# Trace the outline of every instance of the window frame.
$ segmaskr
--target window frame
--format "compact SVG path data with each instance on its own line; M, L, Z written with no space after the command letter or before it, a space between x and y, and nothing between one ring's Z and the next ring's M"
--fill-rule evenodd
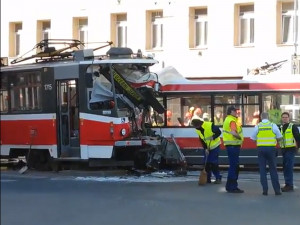
M127 47L127 21L117 21L116 24L116 46L121 47ZM121 28L121 36L119 35L120 31Z
M289 44L293 44L294 40L294 35L293 33L295 16L294 7L293 8L294 4L293 2L281 2L280 19L281 22L280 27L280 44L285 44L283 45ZM288 18L289 16L290 22L289 20L288 31L289 29L288 33L284 32L286 31L285 23L285 19ZM289 5L293 6L289 9ZM285 40L285 36L287 36L287 40ZM286 8L288 9L283 9Z
M255 20L254 11L248 11L246 12L240 12L239 19L239 44L242 46L253 45L255 40L254 41L255 35ZM246 25L244 28L243 25L244 25L243 21L246 21Z
M49 21L42 21L42 33L41 37L42 35L42 40L46 39L50 39L51 37L51 22ZM49 23L49 26L46 26L46 23Z
M194 28L195 37L194 38L194 44L195 48L205 48L207 47L208 35L208 19L207 10L206 8L206 13L200 13L202 12L197 13L197 10L205 10L205 8L201 9L195 9ZM199 32L197 32L198 30L198 24L200 24L200 28ZM200 31L200 35L199 33ZM201 41L202 40L204 41Z
M42 75L40 71L33 71L27 72L23 72L15 73L8 76L9 87L8 89L10 102L9 103L10 110L12 113L29 112L38 112L42 111ZM23 79L23 82L20 81Z
M163 20L163 13L160 11L156 11L158 12L152 12L151 21L151 48L155 50L161 50L163 47L163 29L164 25ZM157 15L154 15L155 14Z

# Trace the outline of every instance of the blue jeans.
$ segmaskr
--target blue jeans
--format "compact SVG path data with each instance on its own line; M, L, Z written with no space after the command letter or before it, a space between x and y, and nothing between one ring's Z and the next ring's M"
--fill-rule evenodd
M219 161L218 163L220 147L219 146L211 150L209 150L209 153L207 157L207 161L205 169L207 173L207 181L210 182L211 180L211 178L212 172L216 179L220 179L223 177L220 175L219 166ZM206 155L204 150L204 163L206 159Z
M296 152L296 148L285 148L287 149L282 149L283 163L283 172L285 181L285 185L292 186L293 186L293 176L294 160Z
M264 192L268 192L268 187L267 172L266 165L268 165L271 178L272 185L275 192L280 192L280 187L277 170L276 165L277 167L276 158L276 148L272 146L265 146L263 147L259 146L258 149L258 159L260 175L260 181Z
M228 154L229 166L227 179L226 186L226 190L229 191L236 190L238 187L238 183L237 183L239 172L239 162L240 146L226 146L227 154Z

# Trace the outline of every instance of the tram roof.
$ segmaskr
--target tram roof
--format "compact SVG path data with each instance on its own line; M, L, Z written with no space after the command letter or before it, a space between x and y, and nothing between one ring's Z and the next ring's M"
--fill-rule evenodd
M1 73L2 71L25 70L36 69L46 67L52 67L75 66L83 65L112 64L144 64L153 65L157 63L158 63L158 61L154 59L148 58L116 58L112 59L108 59L98 60L100 59L92 60L85 60L81 61L69 60L65 60L49 62L44 62L32 63L13 65L1 67Z
M278 90L283 91L300 91L300 75L290 74L280 74L272 75L274 74L262 75L249 75L241 79L222 79L218 80L214 79L198 80L189 80L184 77L174 68L170 67L171 68L166 68L156 74L158 74L159 81L162 85L161 90L163 92L207 92L211 91L215 92L234 91L274 91Z

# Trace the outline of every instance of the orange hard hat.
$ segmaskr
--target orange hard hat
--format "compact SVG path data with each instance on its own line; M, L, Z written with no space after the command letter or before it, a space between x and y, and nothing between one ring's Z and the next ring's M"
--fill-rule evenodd
M172 113L169 109L167 112L167 116L168 118L172 117Z

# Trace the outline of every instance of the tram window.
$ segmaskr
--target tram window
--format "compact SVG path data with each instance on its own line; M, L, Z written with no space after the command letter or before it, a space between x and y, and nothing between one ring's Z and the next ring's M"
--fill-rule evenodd
M8 110L8 98L7 81L7 76L3 75L1 78L0 91L0 112L7 112Z
M256 125L258 124L260 120L259 103L259 96L257 95L253 95L243 94L243 106L244 104L243 111L244 118L243 121L243 125Z
M199 117L205 119L203 120L211 121L211 96L209 95L191 95L191 96L171 97L167 99L167 108L169 112L170 110L171 119L169 125L172 126L190 126L190 120L191 120L193 116L197 115Z
M244 104L259 104L259 96L257 95L250 95L244 94L243 96L243 100Z
M244 117L243 121L243 125L256 125L258 124L260 120L260 116L259 105L244 105L244 114L243 112Z
M171 98L167 100L167 126L179 126L179 123L177 119L181 117L181 111L177 109L179 109L181 108L180 103L180 98L176 98Z
M214 98L215 104L241 104L241 95L239 94L216 94Z
M214 116L213 121L215 125L222 126L227 115L227 109L230 105L226 104L228 105L219 106L215 106L214 109ZM238 118L238 122L242 125L245 125L246 123L246 118L242 110L248 111L246 105L243 110L242 107L238 105L232 105L238 108L237 114Z
M228 107L232 105L239 108L238 115L238 122L242 125L256 125L259 121L259 97L258 95L248 94L216 94L214 97L215 106L214 107L214 121L215 125L222 125L226 116L226 112Z
M231 105L233 105L238 108L242 101L242 95L240 94L215 94L214 97L214 105L215 103L214 110L214 116L213 121L215 125L217 125L222 126L227 115L227 108ZM241 110L240 109L238 115L239 115L238 119L241 124L243 124L243 120Z
M93 80L93 86L92 88L88 88L90 98L89 99L89 103L88 107L92 110L106 109L110 109L114 108L114 98L112 90L112 83L104 76L98 73L94 73ZM121 99L120 101L120 106L121 104Z
M12 111L23 111L40 110L41 108L41 76L39 72L25 72L23 73L17 74L16 76L12 77L12 79L10 83L11 103Z
M263 95L263 110L267 112L269 112L270 120L276 124L280 124L281 122L281 113L284 112L288 112L290 115L290 121L297 124L300 124L300 93L266 93L264 94Z

